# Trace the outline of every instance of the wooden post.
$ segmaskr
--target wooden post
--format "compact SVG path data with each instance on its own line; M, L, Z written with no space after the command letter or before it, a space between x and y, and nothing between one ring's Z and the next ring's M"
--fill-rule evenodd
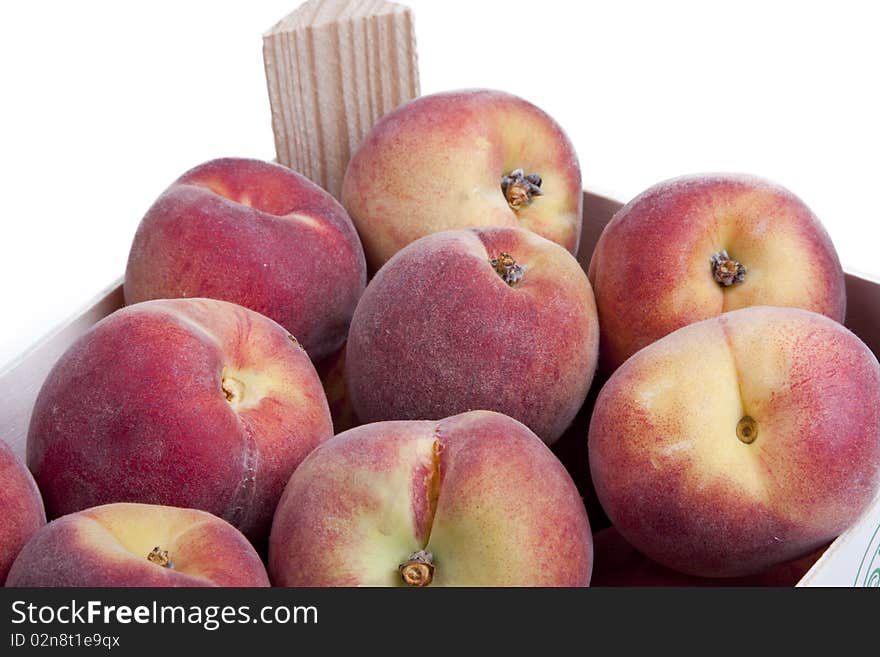
M382 0L309 0L263 35L263 52L275 140L277 161L305 175L338 198L346 166L352 154L374 123L386 113L419 94L416 46L412 12L409 8Z

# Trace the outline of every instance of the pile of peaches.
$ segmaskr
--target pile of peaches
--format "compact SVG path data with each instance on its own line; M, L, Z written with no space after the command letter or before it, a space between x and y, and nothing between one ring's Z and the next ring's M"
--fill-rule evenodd
M211 160L181 175L150 207L133 238L124 283L126 306L94 325L54 365L35 402L27 440L27 466L0 450L0 580L11 586L427 586L579 586L593 584L795 583L827 544L862 515L880 488L880 365L869 349L844 326L845 279L833 245L816 216L791 192L767 180L741 175L694 175L662 182L629 201L605 227L585 272L578 262L583 198L578 157L561 127L535 105L505 93L473 90L421 97L384 116L351 157L339 201L295 172L274 163L244 159Z

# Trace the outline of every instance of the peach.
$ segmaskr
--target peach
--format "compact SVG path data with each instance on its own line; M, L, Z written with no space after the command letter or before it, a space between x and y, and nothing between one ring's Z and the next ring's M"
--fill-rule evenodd
M273 319L295 335L315 362L336 351L344 342L351 316L366 283L366 264L357 233L343 207L317 185L281 165L250 159L227 158L209 161L185 173L158 198L141 221L131 247L124 282L125 301L129 304L151 299L189 297L208 297L238 303Z
M557 439L574 418L587 393L596 366L599 330L594 301L588 280L574 257L558 245L524 229L499 227L447 231L423 237L396 254L372 279L355 311L346 348L346 373L352 408L361 421L438 419L469 410L495 410L523 422L549 444Z
M231 303L207 299L148 301L121 309L98 323L69 348L50 372L38 396L28 433L27 461L44 495L50 518L110 502L137 502L203 509L228 521L258 543L268 536L273 510L294 467L321 441L332 436L332 423L321 383L303 348L280 325L257 313Z
M3 585L14 559L33 533L47 522L41 495L31 474L25 466L15 455L10 447L4 442L0 440L0 508L3 514L3 521L0 525L0 586Z
M729 312L680 329L636 353L612 375L596 401L589 431L589 456L593 483L604 510L626 541L654 561L687 574L706 577L744 576L805 555L828 542L857 520L880 489L880 366L868 347L846 328L822 315L802 309L756 306Z
M600 368L610 373L638 350L682 326L755 304L810 309L843 323L845 312L844 274L830 238L815 215L791 192L769 181L742 175L693 175L665 181L645 191L618 211L602 232L589 265L589 276L594 288L602 331L600 350Z
M576 253L580 235L582 200L580 169L574 148L560 126L547 114L529 102L510 94L489 90L465 90L422 96L385 115L370 131L348 164L342 187L342 201L358 229L371 270L376 271L397 251L419 238L435 232L478 226L519 226L530 229Z
M607 586L738 586L793 587L800 581L828 547L824 546L803 557L773 566L766 570L751 576L720 578L701 578L677 572L650 560L627 543L615 528L611 527L593 534L595 565L590 586L602 587Z
M571 478L546 446L521 423L494 412L474 411L438 421L395 421L364 425L338 435L318 447L292 475L275 515L270 540L268 567L273 584L284 586L586 586L589 582L592 558L591 533L586 513Z
M205 511L144 504L116 503L88 509L63 516L40 529L21 551L10 572L7 587L190 587L195 586L256 587L269 586L267 574L258 554L245 537L228 523Z

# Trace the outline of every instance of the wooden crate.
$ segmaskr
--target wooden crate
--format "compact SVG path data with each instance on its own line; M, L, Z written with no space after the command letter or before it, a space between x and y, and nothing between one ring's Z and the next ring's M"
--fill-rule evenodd
M278 161L298 169L332 191L337 191L348 158L374 121L401 102L418 95L418 78L412 16L408 9L383 1L312 0L271 28L264 36L264 54ZM17 455L24 459L27 433L32 407L43 381L60 355L95 323L123 306L122 281L118 278L85 307L0 371L0 439L10 444ZM800 582L803 586L880 586L880 497L858 522L838 538ZM880 354L880 280L850 271L846 275L848 309L846 323L876 354ZM579 262L585 270L601 231L622 204L585 191Z
M47 335L0 372L0 389L5 393L0 399L0 424L3 440L12 445L15 452L24 459L27 429L32 408L39 389L57 358L79 337L89 330L93 324L123 306L121 280L117 280L100 293L83 309ZM835 541L802 580L800 585L818 585L847 586L880 585L880 497L862 519ZM875 354L880 354L880 281L849 271L846 275L848 306L846 325L867 343ZM614 200L584 192L583 227L578 259L585 270L601 231L621 204Z

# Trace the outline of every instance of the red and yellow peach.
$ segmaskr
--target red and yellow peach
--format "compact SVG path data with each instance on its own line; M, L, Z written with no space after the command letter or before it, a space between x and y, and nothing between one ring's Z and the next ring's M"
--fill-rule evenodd
M167 587L195 586L256 587L269 586L267 574L258 554L245 537L228 523L204 511L142 504L118 503L91 508L56 519L38 531L22 550L11 569L6 586L19 587Z
M685 574L708 577L749 575L809 553L833 539L858 519L880 489L880 365L869 349L850 330L820 314L802 309L752 306L682 328L637 352L613 374L597 398L589 430L589 455L593 484L610 520L628 542L651 559Z
M844 274L830 238L815 215L791 192L766 180L742 175L695 175L665 181L643 192L617 212L602 233L589 264L589 276L594 288L602 331L600 351L601 369L610 372L638 350L678 328L732 310L754 305L797 307L813 310L843 323L845 311Z
M364 425L343 433L320 445L294 472L276 512L270 537L269 572L275 586L427 586L583 586L589 584L593 548L588 520L577 490L562 465L539 439L522 424L497 413L476 411L438 421L397 421Z
M435 232L479 226L522 226L554 241L575 254L578 248L581 223L582 193L579 164L573 146L560 126L547 114L529 102L510 94L489 90L463 90L420 97L387 114L370 131L350 161L343 181L342 201L358 229L371 270L378 270L391 256L411 242Z
M61 357L46 379L35 404L28 435L27 461L42 491L50 518L111 502L138 502L204 509L228 521L256 541L266 540L274 508L293 469L318 443L332 435L332 422L320 381L305 351L282 326L246 308L220 300L154 300L123 308L96 324Z

